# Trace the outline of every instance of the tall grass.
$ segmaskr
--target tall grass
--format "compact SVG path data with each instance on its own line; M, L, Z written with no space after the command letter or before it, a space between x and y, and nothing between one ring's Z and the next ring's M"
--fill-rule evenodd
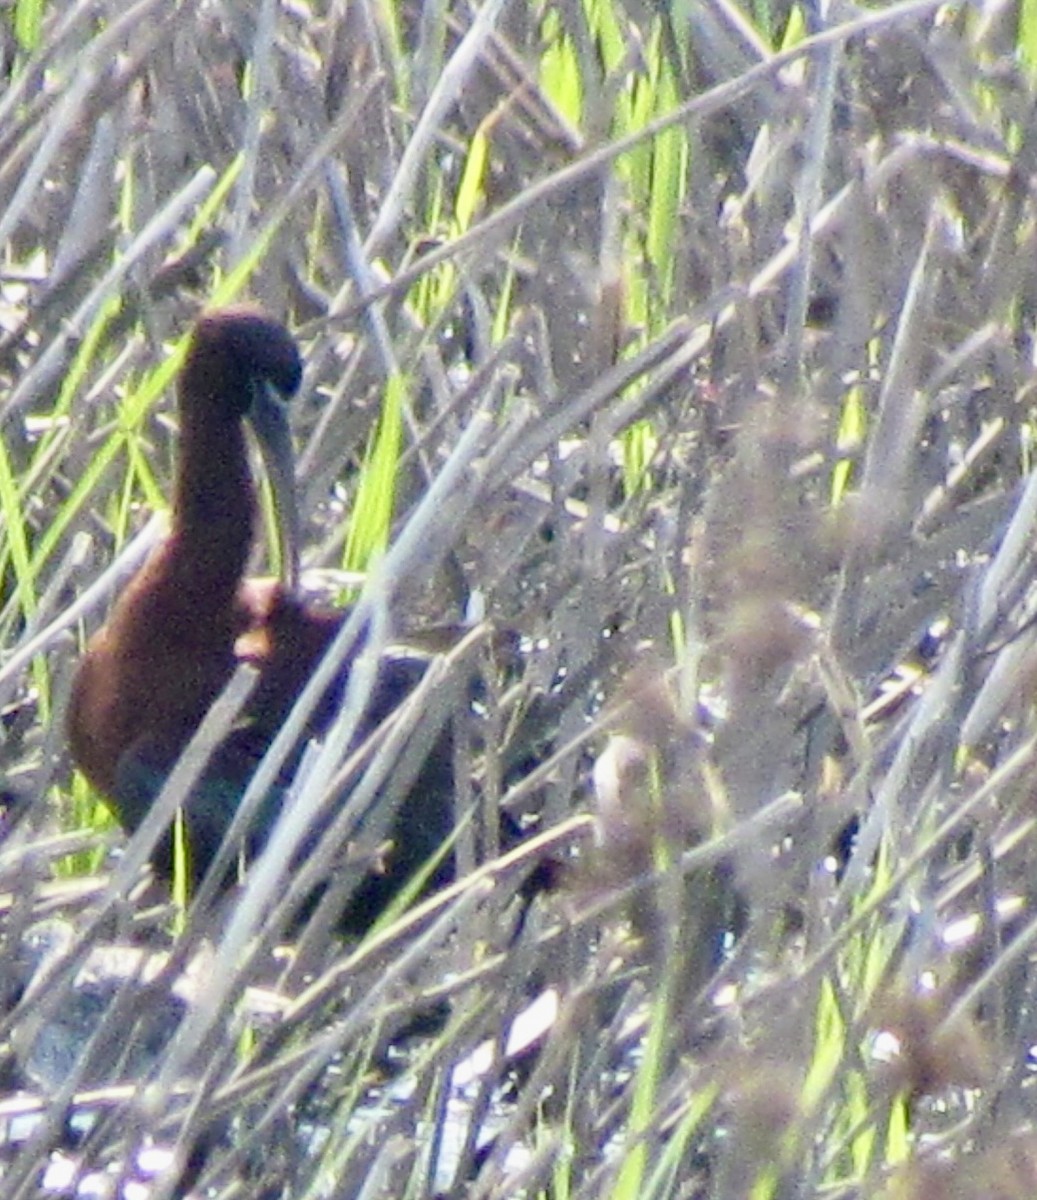
M0 420L0 762L0 1052L8 1085L0 1115L32 1114L35 1134L4 1123L3 1194L35 1195L73 1109L96 1121L73 1169L129 1173L143 1145L177 1150L153 1194L580 1196L888 1196L1029 1194L1033 787L1033 386L1032 13L1029 4L968 10L917 0L844 15L774 4L645 6L600 0L521 6L166 5L15 5L0 17ZM167 505L176 445L170 398L197 310L251 296L296 329L308 364L294 412L309 579L368 571L367 588L348 593L371 637L471 617L473 594L493 626L519 631L531 653L517 664L482 625L435 659L419 701L401 711L358 791L479 675L478 703L456 713L461 854L478 866L452 889L389 918L354 945L291 917L323 871L344 887L363 873L347 808L298 873L261 863L228 915L212 897L139 892L142 839L126 844L64 752L63 711L76 655L102 619L150 514ZM190 965L194 994L179 1038L156 1042L143 1076L118 1079L104 1040L137 1046ZM505 1053L508 1026L539 988L554 989L559 1014L527 1060ZM480 823L499 803L540 822L530 843L479 863ZM350 695L298 796L309 803L348 762ZM520 881L543 854L561 859L563 880L515 935ZM94 1003L97 954L114 940L147 950L147 963L106 982L113 1004ZM53 1070L60 1013L105 1012L72 1038L70 1066ZM442 1004L440 1028L399 1044L399 1031ZM455 1069L482 1045L487 1072L462 1085ZM514 738L541 709L551 714L532 750Z

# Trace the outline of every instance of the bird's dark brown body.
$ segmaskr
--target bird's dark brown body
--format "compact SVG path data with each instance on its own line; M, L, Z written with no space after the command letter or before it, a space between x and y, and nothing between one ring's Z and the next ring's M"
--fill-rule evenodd
M73 759L108 800L129 832L143 821L167 774L240 662L251 661L261 673L244 721L219 749L189 798L185 813L195 877L200 879L213 858L256 766L340 625L343 613L309 608L283 582L244 578L258 523L256 495L249 464L244 422L255 424L262 440L279 417L266 390L288 397L297 389L302 368L295 341L282 326L255 310L241 308L208 313L197 324L179 380L180 450L170 533L118 599L105 626L92 639L76 672L67 725ZM393 833L396 848L386 876L368 880L343 917L343 927L362 930L411 873L440 844L452 825L452 751L444 734L403 802ZM421 677L414 663L400 660L384 664L361 733L380 721ZM341 679L318 708L308 733L318 735L335 710ZM168 837L153 862L160 875L172 869ZM255 849L269 831L261 826L251 840ZM275 806L267 805L263 820L269 825ZM272 439L287 444L286 426Z

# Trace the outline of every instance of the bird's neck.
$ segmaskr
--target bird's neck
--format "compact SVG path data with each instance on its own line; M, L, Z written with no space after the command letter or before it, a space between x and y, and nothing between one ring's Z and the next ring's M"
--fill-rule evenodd
M257 505L244 430L240 420L202 421L182 409L179 463L177 472L172 535L196 582L233 594L245 572L254 538Z

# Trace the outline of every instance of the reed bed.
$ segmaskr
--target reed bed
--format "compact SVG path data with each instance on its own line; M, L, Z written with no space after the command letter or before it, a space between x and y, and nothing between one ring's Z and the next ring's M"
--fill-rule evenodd
M1035 31L1029 6L911 0L870 9L708 1L670 7L617 0L463 3L36 0L0 12L0 1171L8 1200L44 1194L252 1197L679 1198L1030 1197L1037 1166L1031 1047L1037 1044L1034 889L1037 477L1033 476L1037 294ZM175 448L171 384L196 312L247 296L285 320L301 339L307 372L293 410L308 585L330 590L385 638L445 620L471 626L394 728L400 744L435 720L474 670L484 679L479 705L460 714L459 883L345 943L317 912L298 928L312 882L356 883L349 803L299 878L285 878L289 827L230 900L158 890L142 873L152 829L127 842L68 759L61 719L78 650L161 530ZM361 678L295 794L300 813L320 810L347 761ZM557 864L559 885L520 917L516 891L533 864ZM505 855L494 844L498 804L532 823L530 840ZM514 1018L535 1002L553 1018L521 1054L509 1044ZM197 763L235 713L230 694L184 757ZM398 745L389 737L351 794L370 797ZM494 628L520 632L519 663L494 655ZM515 744L523 712L550 712L535 743Z

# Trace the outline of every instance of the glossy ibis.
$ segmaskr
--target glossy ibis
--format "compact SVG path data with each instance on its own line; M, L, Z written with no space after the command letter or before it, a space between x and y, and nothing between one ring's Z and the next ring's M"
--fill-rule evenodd
M342 612L313 610L295 594L295 514L290 442L283 404L299 386L302 368L296 342L283 326L255 309L240 307L205 313L196 324L178 381L179 451L170 531L117 600L106 624L91 640L76 672L67 723L74 762L112 805L123 828L132 833L144 820L170 770L241 660L251 661L261 672L244 717L216 751L183 808L194 882L198 882L211 864L257 764L344 618ZM367 876L341 919L342 928L361 932L447 837L453 825L453 749L449 730L441 733L406 792L392 828L393 847L381 871ZM258 507L244 426L252 427L273 487L286 553L286 581L246 579L245 572L255 539ZM404 656L383 660L358 738L371 731L419 681L425 668L421 660ZM252 854L261 846L279 807L280 793L267 800L248 842ZM310 736L318 735L333 715L344 681L338 681L311 719ZM172 840L168 833L152 858L157 874L168 877L172 869ZM448 879L453 864L444 861L433 883Z

